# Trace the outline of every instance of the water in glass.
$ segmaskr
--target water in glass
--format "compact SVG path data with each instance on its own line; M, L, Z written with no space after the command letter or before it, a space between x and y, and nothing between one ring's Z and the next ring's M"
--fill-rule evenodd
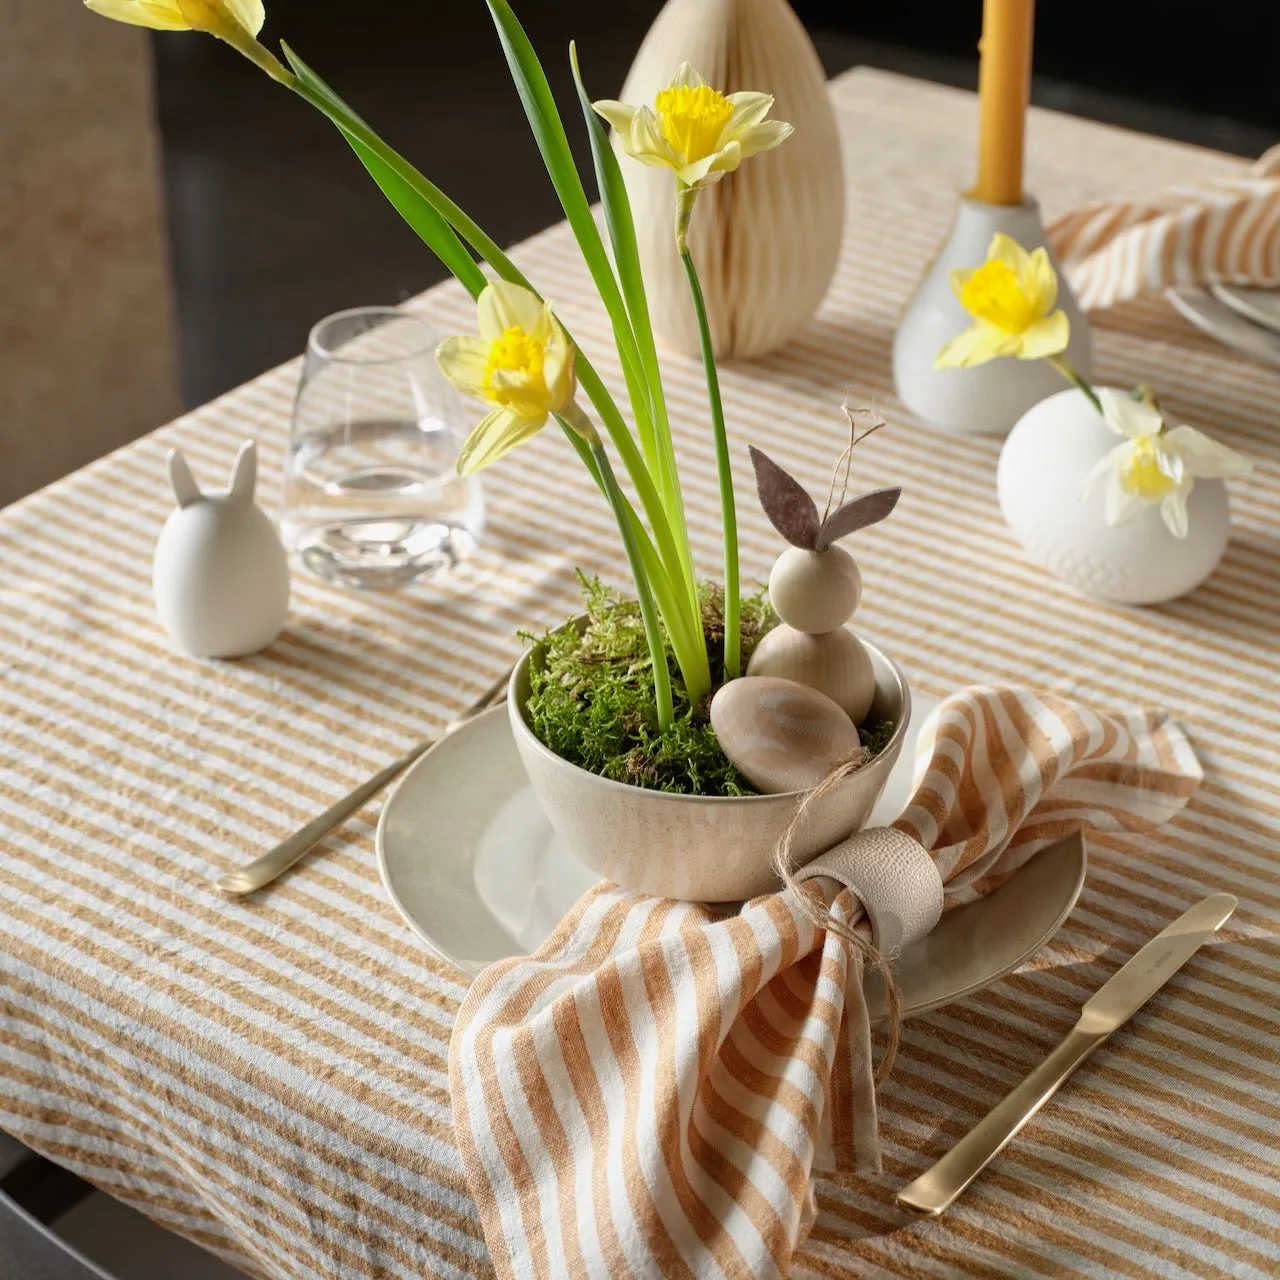
M331 316L312 329L294 412L285 481L282 526L287 543L309 569L327 580L364 589L394 590L420 576L446 572L474 550L483 531L484 507L479 481L457 476L455 464L462 438L478 415L441 375L433 355L439 338L421 317L391 308L363 308Z

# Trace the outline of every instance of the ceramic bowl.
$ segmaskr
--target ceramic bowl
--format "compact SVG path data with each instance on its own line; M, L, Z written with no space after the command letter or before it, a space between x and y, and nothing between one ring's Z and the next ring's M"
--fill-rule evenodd
M563 760L534 735L524 716L530 688L530 664L541 659L537 648L525 654L512 674L508 706L514 739L533 789L552 827L573 855L604 878L643 893L691 901L740 901L774 889L778 883L771 865L775 848L805 799L805 792L745 797L703 797L648 790L606 779ZM867 765L810 805L793 842L794 860L801 865L861 828L869 817L901 752L910 712L910 693L901 669L876 647L864 641L875 671L876 691L871 713L896 724L890 743Z

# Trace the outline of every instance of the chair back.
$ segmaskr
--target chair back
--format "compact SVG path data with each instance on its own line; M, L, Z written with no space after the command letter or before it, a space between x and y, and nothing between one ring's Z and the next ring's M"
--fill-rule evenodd
M0 1191L0 1276L14 1280L118 1280L114 1276L99 1267L65 1242Z

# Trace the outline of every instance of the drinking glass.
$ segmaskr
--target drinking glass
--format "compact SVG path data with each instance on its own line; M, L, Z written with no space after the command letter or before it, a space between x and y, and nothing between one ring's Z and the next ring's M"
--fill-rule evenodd
M390 307L366 307L340 312L319 322L311 331L293 415L284 486L282 526L286 542L309 569L328 581L363 589L394 590L421 576L445 573L474 550L483 532L484 504L480 482L459 477L454 467L464 434L479 415L440 373L434 355L439 338L422 317Z

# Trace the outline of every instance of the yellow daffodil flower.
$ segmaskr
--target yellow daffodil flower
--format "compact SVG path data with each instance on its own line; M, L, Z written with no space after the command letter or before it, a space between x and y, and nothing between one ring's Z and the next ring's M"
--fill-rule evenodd
M968 368L998 357L1014 356L1025 361L1059 356L1067 346L1071 331L1066 313L1057 307L1058 278L1044 247L1028 254L1015 240L999 232L993 237L986 260L979 268L953 270L951 284L964 309L974 318L974 324L944 345L935 360L935 368Z
M436 357L445 376L459 389L497 407L472 431L460 454L456 467L463 477L486 467L541 430L551 415L557 415L583 438L594 443L598 434L576 401L575 349L549 307L531 291L511 282L497 281L486 287L477 300L478 337L460 336L448 339L439 346Z
M1187 501L1197 478L1225 478L1245 476L1253 469L1250 460L1187 425L1168 429L1158 408L1149 400L1138 400L1104 387L1097 391L1108 427L1126 439L1100 459L1087 477L1080 498L1086 499L1099 484L1106 484L1104 518L1110 527L1125 523L1149 505L1159 503L1163 523L1176 538L1185 538L1188 531Z
M683 62L670 83L656 95L654 106L633 106L612 100L595 101L593 109L613 127L625 152L646 165L671 168L676 175L678 195L677 239L682 243L696 193L738 169L743 159L775 148L790 136L794 128L785 122L765 119L775 102L771 95L755 92L724 94L711 87L691 64Z
M100 15L117 21L158 30L187 30L207 33L225 41L283 83L289 83L293 77L257 39L265 21L264 0L84 0L87 8Z

